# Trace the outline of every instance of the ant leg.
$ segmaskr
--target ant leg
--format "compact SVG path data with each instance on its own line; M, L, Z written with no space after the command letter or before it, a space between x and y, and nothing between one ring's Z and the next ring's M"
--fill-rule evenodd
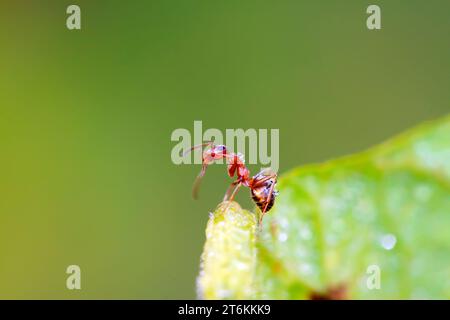
M230 202L233 201L235 195L241 186L242 184L239 182L235 188L228 201Z
M261 215L259 220L259 224L262 225L262 220L267 210L268 205L270 202L273 196L274 191L275 183L272 183L269 190L268 195L268 197L266 203L264 207L261 211ZM251 186L254 188L262 186L265 182L272 179L277 177L277 175L278 174L274 173L263 178L256 183Z
M227 190L223 199L223 201L225 201L229 198L230 194L231 191L233 187L235 187L238 182L239 184L239 181L237 180L232 183L231 184Z
M262 222L262 217L263 217L267 210L267 207L270 202L273 195L274 187L275 183L272 183L269 190L268 194L268 198L265 206L262 212L261 220Z
M242 184L241 182L237 181L235 183L234 181L232 185L236 183L237 183L237 184L231 195L227 201L226 205L224 209L224 211L228 210L229 205L230 205L233 200L235 195Z
M276 173L269 175L263 178L256 183L252 185L254 186L252 187L258 187L260 186L267 181L273 179L273 178L278 176L277 175Z

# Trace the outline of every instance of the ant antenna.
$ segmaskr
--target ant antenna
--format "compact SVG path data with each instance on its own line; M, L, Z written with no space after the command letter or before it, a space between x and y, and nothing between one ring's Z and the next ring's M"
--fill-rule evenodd
M214 140L213 142L212 140L198 145L196 145L188 149L183 152L180 152L181 156L185 156L189 153L195 150L195 149L202 148L206 146L212 145L214 144Z
M208 165L204 163L202 166L202 168L198 176L197 176L193 185L192 192L192 197L197 200L198 198L199 191L201 182L203 177L204 176Z
M194 199L198 199L198 193L201 181L206 171L207 165L208 164L202 163L202 168L200 173L197 177L194 183L192 191L192 195ZM185 152L180 152L182 157L186 156L186 155L195 150L199 148L203 148L206 146L214 146L214 141L212 140L201 144L197 145L194 146L184 151Z

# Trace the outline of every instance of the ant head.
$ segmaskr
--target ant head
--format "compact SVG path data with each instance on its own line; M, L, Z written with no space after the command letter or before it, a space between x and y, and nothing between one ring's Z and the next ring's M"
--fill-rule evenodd
M198 148L202 148L208 146L210 147L203 152L202 161L202 169L200 173L197 177L193 187L193 197L196 198L198 197L198 192L201 180L204 175L209 164L210 164L216 160L218 160L228 156L226 146L222 145L214 145L214 141L211 141L192 147L184 152L184 155Z
M214 161L214 160L218 160L223 158L227 156L227 150L225 145L220 145L214 146L216 145L211 145L211 147L203 152L203 162L207 164L208 164Z

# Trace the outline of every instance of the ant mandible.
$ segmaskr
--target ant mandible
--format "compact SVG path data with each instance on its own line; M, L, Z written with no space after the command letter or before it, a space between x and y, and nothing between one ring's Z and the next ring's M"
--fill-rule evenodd
M260 224L263 217L272 207L278 192L275 188L277 181L277 174L270 169L263 169L258 173L250 178L250 172L245 165L243 155L239 153L229 153L225 145L214 145L213 140L190 148L183 153L184 155L198 148L209 147L203 151L202 160L202 168L194 183L192 192L194 199L198 199L198 194L200 183L205 173L208 166L216 160L226 158L228 175L232 178L236 175L236 180L232 182L225 195L223 201L232 201L237 192L241 186L249 187L252 195L252 199L260 209L262 213L260 217Z

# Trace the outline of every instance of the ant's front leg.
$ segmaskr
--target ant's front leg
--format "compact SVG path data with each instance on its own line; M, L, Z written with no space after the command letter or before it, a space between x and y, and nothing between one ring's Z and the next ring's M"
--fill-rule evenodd
M227 211L230 205L233 200L235 195L242 184L239 180L236 180L236 181L232 183L225 194L223 202L227 201L227 202L224 209L222 210L225 212ZM229 196L231 190L234 186L236 186L235 187L232 193Z

